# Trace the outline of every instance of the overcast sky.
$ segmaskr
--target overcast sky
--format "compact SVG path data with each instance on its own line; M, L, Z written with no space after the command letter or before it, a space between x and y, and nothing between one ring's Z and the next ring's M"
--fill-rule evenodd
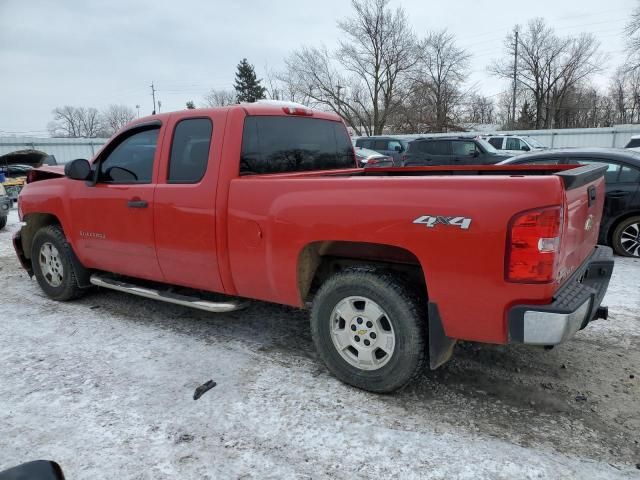
M149 84L155 83L163 111L182 109L188 99L201 105L203 95L210 89L232 88L236 65L244 57L254 64L259 76L264 75L265 66L277 71L290 51L304 45L335 45L339 37L336 21L351 14L348 0L225 0L172 0L122 0L96 1L74 0L0 0L0 134L44 135L54 107L64 105L104 107L111 103L139 106L141 115L150 114L152 107ZM476 84L482 94L496 96L509 85L489 76L485 66L503 53L504 37L515 24L524 24L530 17L543 16L562 35L591 32L597 36L608 59L605 74L596 80L604 88L612 71L624 59L622 30L637 0L533 0L525 2L514 0L481 1L477 0L392 0L392 5L405 7L417 35L423 36L430 30L448 28L473 57L469 84Z

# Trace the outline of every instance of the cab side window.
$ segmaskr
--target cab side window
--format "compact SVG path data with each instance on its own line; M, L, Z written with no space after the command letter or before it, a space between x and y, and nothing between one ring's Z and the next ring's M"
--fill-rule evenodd
M136 132L127 137L120 143L100 161L99 174L99 181L103 183L124 184L140 184L151 183L152 179L153 165L159 131L159 127Z
M503 138L501 137L493 137L488 140L491 145L495 148L501 151L503 143Z
M470 141L452 141L453 153L454 155L465 156L471 156L475 154L476 150L476 146L474 142Z
M511 137L507 138L506 150L520 150L522 146L520 139Z
M182 119L175 127L171 150L168 179L168 183L195 183L201 180L207 168L212 132L212 122L207 118Z

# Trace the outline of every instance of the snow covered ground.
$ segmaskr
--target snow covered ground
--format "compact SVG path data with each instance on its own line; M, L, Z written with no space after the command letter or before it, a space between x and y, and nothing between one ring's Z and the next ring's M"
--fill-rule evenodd
M611 320L595 322L569 343L550 351L522 346L457 345L454 360L397 394L384 396L359 391L334 380L316 359L310 339L306 312L260 302L241 312L214 315L107 291L94 292L73 303L58 303L48 300L20 268L11 248L10 233L18 228L14 210L7 228L0 233L0 469L40 457L60 462L69 479L361 478L507 479L524 478L638 478L640 458L640 260L619 258L605 303L609 305ZM191 398L196 387L210 378L219 384L196 402Z

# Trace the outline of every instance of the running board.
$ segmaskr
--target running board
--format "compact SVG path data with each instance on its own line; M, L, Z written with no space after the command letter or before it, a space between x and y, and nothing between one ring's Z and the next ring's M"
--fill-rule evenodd
M194 308L210 312L219 313L229 312L241 309L247 306L249 302L236 302L232 301L222 302L212 302L198 297L179 294L147 287L140 286L118 279L108 276L97 274L92 274L90 278L90 283L94 285L119 291L143 297Z

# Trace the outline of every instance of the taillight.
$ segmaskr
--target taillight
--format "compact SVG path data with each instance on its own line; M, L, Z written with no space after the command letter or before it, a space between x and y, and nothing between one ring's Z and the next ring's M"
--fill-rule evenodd
M313 116L313 112L312 110L300 107L293 107L285 106L287 107L283 107L284 114L285 113L290 115L307 116Z
M546 283L554 281L557 276L557 263L563 219L563 211L561 207L550 207L523 212L514 216L510 223L506 248L505 276L507 281L526 283Z

